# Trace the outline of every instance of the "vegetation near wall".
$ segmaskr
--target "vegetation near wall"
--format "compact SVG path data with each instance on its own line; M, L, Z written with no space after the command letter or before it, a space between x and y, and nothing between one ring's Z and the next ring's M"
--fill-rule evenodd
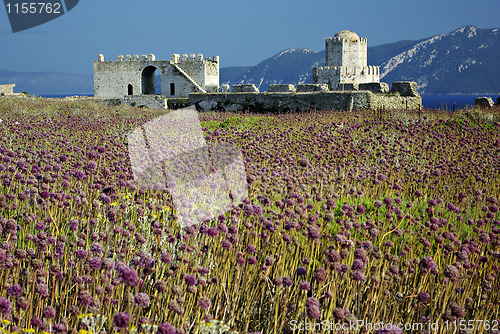
M453 114L444 111L352 112L321 111L281 114L208 112L198 113L207 143L232 143L241 148L249 186L247 200L204 224L181 228L177 222L177 212L169 191L138 190L132 175L128 153L127 133L165 112L122 106L103 107L91 102L0 98L0 325L2 332L105 333L209 333L209 328L219 328L218 332L290 333L300 324L309 328L324 320L336 328L359 320L367 324L423 324L404 333L423 333L432 323L439 323L438 333L449 333L454 325L472 319L473 333L488 333L499 325L500 216L500 126L497 109L486 112L466 110ZM392 333L403 333L400 329L392 328ZM388 333L379 329L373 333Z

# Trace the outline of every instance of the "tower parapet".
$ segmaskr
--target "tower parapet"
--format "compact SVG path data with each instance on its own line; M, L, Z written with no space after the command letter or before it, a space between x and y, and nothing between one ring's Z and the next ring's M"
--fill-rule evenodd
M367 39L359 37L355 32L344 30L339 32L333 37L325 39L325 67L313 68L313 83L327 83L332 90L340 89L347 84L351 84L355 87L362 83L380 82L379 66L367 66Z

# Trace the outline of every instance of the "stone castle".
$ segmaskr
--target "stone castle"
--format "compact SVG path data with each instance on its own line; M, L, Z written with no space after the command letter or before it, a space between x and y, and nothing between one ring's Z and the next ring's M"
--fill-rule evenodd
M158 69L160 78L160 89L161 95L174 98L179 97L186 97L193 92L217 92L219 88L219 56L204 58L202 54L181 55L173 54L171 60L156 60L154 54L138 56L119 55L116 61L105 61L102 53L94 63L94 96L100 98L120 98L124 96L145 95L156 95L158 90L156 86L155 73Z
M325 67L318 67L313 69L313 83L320 84L327 84L330 90L352 90L353 88L358 89L359 84L370 83L379 83L379 66L367 66L367 38L360 38L356 33L345 30L337 33L333 38L325 38Z
M175 101L187 99L187 104L194 105L200 110L252 110L275 111L321 109L351 110L356 109L385 109L389 110L418 109L422 107L421 98L416 89L416 82L395 82L389 92L389 85L380 81L379 66L367 66L367 38L360 38L355 32L344 30L334 34L334 38L325 38L325 66L313 68L313 84L282 84L270 85L268 92L260 92L253 84L233 85L231 90L227 85L219 86L219 57L205 58L200 54L182 55L174 54L170 60L156 60L154 55L118 56L116 61L104 61L104 56L100 55L94 63L94 97L102 99L111 99L125 104L145 106L153 108L166 108ZM155 77L156 69L159 73L160 83L157 88Z

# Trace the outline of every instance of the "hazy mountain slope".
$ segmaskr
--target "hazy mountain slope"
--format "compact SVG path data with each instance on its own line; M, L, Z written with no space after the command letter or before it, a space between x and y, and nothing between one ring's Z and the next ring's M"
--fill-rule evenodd
M92 76L87 76L74 74L51 72L24 72L0 71L0 84L16 83L14 91L17 92L27 92L31 94L93 94L93 80Z

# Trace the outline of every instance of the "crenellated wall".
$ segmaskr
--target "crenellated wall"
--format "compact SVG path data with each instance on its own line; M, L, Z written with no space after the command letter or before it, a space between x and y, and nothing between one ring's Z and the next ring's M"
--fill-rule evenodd
M94 63L94 96L101 98L119 98L132 95L156 95L156 84L155 71L158 70L161 83L160 94L167 97L187 97L190 92L216 92L219 88L219 56L204 59L202 54L180 55L174 54L171 60L156 60L155 54L145 55L118 55L116 61L105 61L102 53Z
M352 31L345 30L338 33L332 38L325 38L325 67L317 67L313 69L313 83L323 83L328 85L330 90L343 90L346 84L352 85L356 89L359 84L380 82L380 74L378 66L367 66L367 39L360 37Z

